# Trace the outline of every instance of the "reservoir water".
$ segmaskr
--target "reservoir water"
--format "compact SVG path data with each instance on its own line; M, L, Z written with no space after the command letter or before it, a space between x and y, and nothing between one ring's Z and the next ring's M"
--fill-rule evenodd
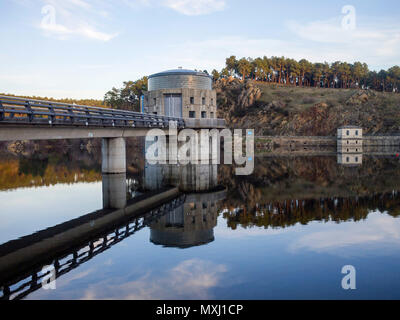
M25 154L2 152L0 159L0 269L4 271L0 276L0 297L6 299L400 299L400 162L395 156L363 156L361 164L343 165L336 156L302 156L294 157L262 156L255 158L255 172L249 176L234 176L234 168L224 165L188 167L149 166L139 155L143 151L139 148L128 153L129 172L123 177L103 177L97 151L89 152L74 148L63 154L50 150ZM97 229L92 234L86 230L102 219L114 215L125 207L153 199L175 187L179 187L179 194L169 196L167 206L155 203L151 210L127 211L119 218L115 218L109 228ZM356 290L344 290L342 286L342 267L352 265L356 272ZM57 269L56 288L42 288L41 283L42 268L46 265ZM68 236L72 245L57 247Z

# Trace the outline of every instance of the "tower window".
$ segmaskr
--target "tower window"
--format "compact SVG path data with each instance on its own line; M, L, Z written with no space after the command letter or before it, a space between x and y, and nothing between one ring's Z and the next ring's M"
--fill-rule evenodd
M190 97L190 104L194 104L194 97Z

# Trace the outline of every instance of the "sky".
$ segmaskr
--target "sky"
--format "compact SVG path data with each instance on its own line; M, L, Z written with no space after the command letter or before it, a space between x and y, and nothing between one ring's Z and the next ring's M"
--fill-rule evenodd
M212 71L224 68L226 56L234 55L238 57L283 56L300 60L305 58L313 62L356 61L366 62L372 70L386 69L394 65L400 65L400 3L396 0L366 1L329 1L214 0L0 0L0 35L2 42L0 53L0 92L13 94L60 98L87 98L102 99L105 93L113 87L121 87L123 81L134 80L150 74L179 67Z

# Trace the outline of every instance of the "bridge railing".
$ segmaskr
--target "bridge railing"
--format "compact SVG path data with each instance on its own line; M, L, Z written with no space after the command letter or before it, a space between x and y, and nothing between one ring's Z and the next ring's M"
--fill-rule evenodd
M183 118L170 117L137 112L86 106L22 98L6 96L0 96L0 123L42 125L48 125L53 126L60 125L110 127L129 127L148 128L152 127L161 128L168 128L171 120L177 128L185 128L185 122Z

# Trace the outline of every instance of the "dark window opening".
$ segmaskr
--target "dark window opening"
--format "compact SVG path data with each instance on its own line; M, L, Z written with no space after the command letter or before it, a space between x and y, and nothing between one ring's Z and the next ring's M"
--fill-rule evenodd
M201 115L202 118L206 118L207 116L207 115L206 111L202 111L201 114Z
M189 118L195 118L195 111L189 111Z
M348 129L346 132L347 136L351 135L350 134L350 131Z
M194 104L194 97L190 97L190 104Z
M205 102L206 100L204 96L202 99L202 105L205 105Z

